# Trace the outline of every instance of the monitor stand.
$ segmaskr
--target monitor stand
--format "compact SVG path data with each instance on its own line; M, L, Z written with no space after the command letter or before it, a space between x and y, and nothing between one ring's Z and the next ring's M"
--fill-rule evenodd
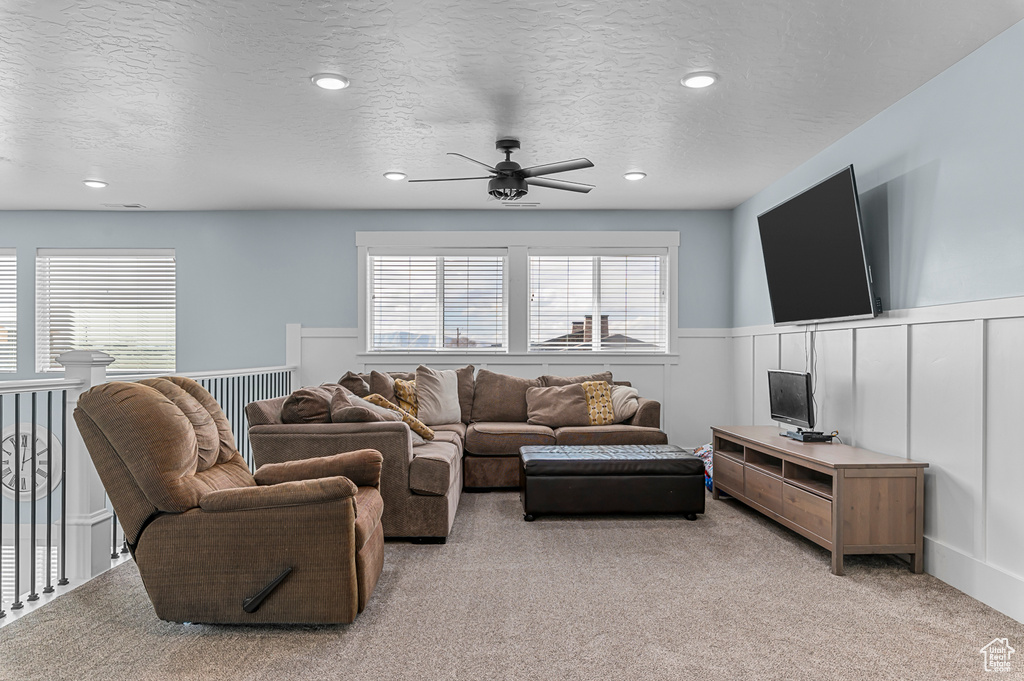
M784 435L792 439L804 442L818 442L831 443L833 436L819 431L804 430L799 428L795 431L787 431Z

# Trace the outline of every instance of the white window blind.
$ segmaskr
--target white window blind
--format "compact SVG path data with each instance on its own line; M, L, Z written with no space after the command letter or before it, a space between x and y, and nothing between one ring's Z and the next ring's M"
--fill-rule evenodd
M597 351L667 353L668 326L665 255L580 256L570 255L530 255L530 316L529 349L533 351Z
M63 352L79 349L90 349L104 351L116 358L109 370L175 370L175 260L173 251L61 250L40 249L37 253L36 273L36 365L39 372L61 370L54 359Z
M17 368L17 358L16 354L17 338L16 322L17 314L16 298L17 294L16 267L16 255L14 249L0 249L0 372L15 372Z
M450 255L424 256L371 254L369 258L369 300L370 322L369 351L500 351L507 348L504 275L506 259L504 255Z

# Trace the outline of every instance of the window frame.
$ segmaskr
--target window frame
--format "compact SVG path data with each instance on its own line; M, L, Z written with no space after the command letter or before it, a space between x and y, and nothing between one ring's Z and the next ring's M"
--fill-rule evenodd
M655 358L676 358L678 315L678 256L681 234L677 231L660 231L450 231L430 232L356 231L358 279L358 356L370 361L374 358L405 356L410 358L460 355L475 356L491 354L508 357L530 357L543 363L569 360L575 362L591 357L642 362ZM387 248L406 254L451 253L452 250L506 249L505 297L508 350L498 352L457 350L431 351L369 351L369 250ZM600 255L660 254L665 256L666 316L666 352L578 351L529 351L530 308L529 258L529 254ZM586 246L580 246L581 236L585 238Z
M42 288L40 261L43 258L56 257L104 257L113 258L150 257L171 258L174 264L174 322L172 335L173 347L172 366L155 369L151 368L121 367L110 366L107 374L135 374L141 372L155 371L164 373L176 371L177 361L177 261L175 249L161 248L37 248L35 255L34 321L36 336L33 346L33 362L35 370L38 374L61 372L63 368L50 366L50 362L42 360L40 334L47 333L48 326L42 318L41 302ZM52 347L47 344L47 351Z

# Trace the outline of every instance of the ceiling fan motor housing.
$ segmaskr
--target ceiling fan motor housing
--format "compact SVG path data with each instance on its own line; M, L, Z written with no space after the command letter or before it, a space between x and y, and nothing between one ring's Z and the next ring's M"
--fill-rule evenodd
M490 180L488 184L488 193L495 198L501 200L518 200L527 194L528 188L526 181L522 178L506 175L500 175Z

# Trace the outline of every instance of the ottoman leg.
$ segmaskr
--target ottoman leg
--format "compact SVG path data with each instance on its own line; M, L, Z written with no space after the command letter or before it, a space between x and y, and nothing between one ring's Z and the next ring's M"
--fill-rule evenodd
M694 513L688 513L683 516L689 521L696 521L698 516Z
M524 521L528 522L532 522L535 520L535 516L533 514L527 513L523 516Z

